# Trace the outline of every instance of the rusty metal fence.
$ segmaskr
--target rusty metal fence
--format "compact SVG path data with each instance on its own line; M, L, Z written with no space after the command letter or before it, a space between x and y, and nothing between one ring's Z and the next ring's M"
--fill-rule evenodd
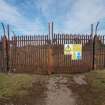
M17 72L22 73L26 72L29 73L47 74L56 73L73 73L84 72L89 71L95 69L101 69L105 68L105 36L96 36L92 37L91 35L81 35L61 34L54 34L51 39L48 35L44 35L24 36L13 36L10 40L5 36L1 38L0 43L0 67L1 71ZM82 44L82 59L80 60L72 60L70 55L64 55L64 44Z

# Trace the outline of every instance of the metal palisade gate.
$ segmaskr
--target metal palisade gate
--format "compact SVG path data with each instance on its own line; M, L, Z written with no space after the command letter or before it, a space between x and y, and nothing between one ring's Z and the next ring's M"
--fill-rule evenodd
M12 37L12 42L10 46L10 62L11 70L17 72L23 72L38 73L46 74L47 73L48 57L48 36L46 35L42 36L16 36Z
M6 70L12 72L18 72L23 73L21 72L34 73L42 74L61 73L74 73L90 71L91 70L101 68L99 69L105 68L105 36L96 36L96 34L93 38L91 35L82 35L62 34L54 34L51 39L48 35L44 35L24 36L13 36L9 41L6 37L2 38L1 42L0 57L1 60L0 63L1 64L0 69L2 68L2 71ZM65 45L66 45L74 46L74 50L76 45L81 45L82 46L81 51L81 58L77 59L74 59L71 50L71 54L65 54Z
M71 35L65 34L67 35L61 34L54 34L53 39L53 62L54 60L53 65L53 72L56 73L72 73L83 72L90 71L92 68L93 54L92 50L93 52L92 47L92 37L89 35ZM82 58L80 59L72 59L72 56L70 55L64 55L64 45L67 44L72 44L76 45L77 44L81 44L82 46Z
M35 36L16 36L12 37L10 48L10 69L16 72L28 72L44 74L51 73L66 73L83 72L88 71L92 69L93 58L92 40L90 35L70 35L58 34L54 34L51 40L48 36L49 35ZM80 60L72 60L70 55L64 55L64 45L67 44L82 44L83 48L82 49L82 59Z
M105 67L105 36L97 35L99 36L95 36L94 39L94 55L93 53L94 57L94 69L104 69Z

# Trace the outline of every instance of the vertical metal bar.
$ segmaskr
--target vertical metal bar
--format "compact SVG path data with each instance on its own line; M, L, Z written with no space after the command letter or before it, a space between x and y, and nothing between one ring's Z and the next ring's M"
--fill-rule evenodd
M93 39L93 64L92 68L94 71L95 67L95 44L96 34Z
M92 23L91 26L91 37L93 37L93 28L94 28Z
M45 62L46 67L47 65L48 56L47 51L47 36L49 35L45 36L45 57L46 59ZM48 68L47 67L47 69L48 69Z
M3 23L1 23L4 33L4 37L6 35L5 31L5 27Z
M36 58L36 35L34 35L34 48L33 52L34 50L33 57L34 55L33 59L33 63L35 68L36 68L36 61L37 63ZM34 68L34 70L35 70L35 69Z
M51 38L51 42L52 44L53 34L53 25L54 25L52 21L51 33L52 31Z
M59 61L60 61L59 56L59 42L60 42L59 38L59 34L57 35L58 41L58 45L57 46L58 50L57 53L58 51L57 57L58 55L57 59L58 57L58 69L60 64Z
M21 65L21 60L19 59L21 59L20 55L21 55L19 50L21 49L21 36L19 36L19 46L18 50L19 48L18 52L19 56L18 54L19 60L18 58L19 62L19 65L18 65L20 69Z
M8 23L7 28L8 39L7 46L7 71L9 71L10 61L9 63L10 57L10 37L9 39L10 33L9 29L9 25Z
M48 23L48 29L49 33L48 36L50 39L50 33L51 35L50 28L50 23Z
M44 36L40 36L40 62L41 66L43 66L42 63L43 59L42 52L43 54L42 45L42 37Z
M25 40L25 36L23 36L23 44L24 48L23 46L24 52L24 60L23 64L25 67L25 61L26 63L25 59L26 61L26 49Z
M39 36L39 66L41 66L41 36L39 34L38 38Z
M32 70L32 36L30 34L30 50L29 48L30 54L30 67Z
M28 68L29 66L30 61L29 56L29 45L30 47L29 43L30 41L30 36L28 36Z
M66 54L64 57L64 65L66 68ZM65 39L66 35L64 33L63 37L64 35L63 39L64 37L64 44L66 44L66 37Z
M26 62L25 60L27 66L28 62L28 55L27 57L28 53L28 46L27 42L28 38L26 34L25 38L26 40L25 39L26 47L26 57L25 55L26 59Z
M46 35L44 35L43 38L43 56L42 54L43 58L43 64L45 70L45 58L46 60L45 55L45 39Z
M103 48L104 59L103 57L104 61L104 69L105 67L105 48ZM103 36L103 42L105 46L105 36Z
M29 35L29 66L31 69L31 35Z
M41 38L41 60L42 72L43 70L43 36L45 35L42 35Z
M60 62L60 67L61 69L62 61L62 55L61 57L62 52L62 48L61 43L62 39L61 38L61 33L60 35L60 46L59 44L60 50L60 58L59 56Z
M31 53L30 51L31 57L31 61L32 71L33 69L33 36L31 36Z
M104 51L104 47L102 47L102 51L103 57L102 55L103 63L103 68L104 66L104 56L105 58ZM104 35L102 38L103 44L104 46Z
M11 52L11 69L13 69L13 65L14 55L14 41L12 36L11 41L12 41ZM17 60L16 59L16 61L17 61Z

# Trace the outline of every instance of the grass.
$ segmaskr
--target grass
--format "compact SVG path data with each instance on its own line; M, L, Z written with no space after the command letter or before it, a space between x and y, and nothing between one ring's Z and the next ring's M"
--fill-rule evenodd
M13 74L8 75L6 74L0 73L0 97L11 97L17 95L22 95L27 94L27 89L31 87L32 84L31 80L32 82L32 76L31 75L23 74L15 74L11 75Z
M93 94L92 96L95 98L93 98L95 101L95 105L105 105L105 70L100 71L102 70L97 70L99 71L95 71L91 72L87 75L88 85L90 85L90 89Z
M86 85L79 85L74 83L72 87L70 86L72 89L74 93L78 94L79 98L77 103L79 104L77 105L105 105L105 70L100 70L96 71L92 71L88 73L82 75L86 75L86 81L89 83ZM30 75L28 74L8 74L10 75L6 74L0 73L0 98L4 98L8 97L28 95L29 89L33 87L32 86L33 77L34 76L34 79L39 81L39 82L43 80L44 81L48 79L50 79L45 76ZM42 92L40 92L38 88L40 88L41 87L39 83L37 84L35 84L34 91L36 95L36 97L38 93L42 94ZM63 75L70 79L71 82L72 78L72 75L68 75L70 74L66 75ZM56 79L55 77L59 77L59 75L54 75L56 74L52 75L49 77L54 77ZM35 101L35 96L33 98ZM68 83L69 85L69 82Z
M104 89L105 91L105 70L100 71L100 70L96 71L93 71L89 73L86 75L88 80L88 83L92 86L90 87L97 88L99 90L103 91Z
M86 75L86 80L88 84L86 85L82 85L80 86L81 85L76 85L76 83L73 87L73 91L77 94L78 94L79 98L78 99L78 105L105 105L105 70L99 70L95 71L92 71L88 73L84 74Z

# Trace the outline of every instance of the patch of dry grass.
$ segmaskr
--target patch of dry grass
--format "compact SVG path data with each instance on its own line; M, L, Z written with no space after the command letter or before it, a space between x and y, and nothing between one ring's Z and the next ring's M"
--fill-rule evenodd
M72 88L73 92L77 94L78 95L78 99L77 101L78 105L105 105L105 70L97 70L99 71L93 71L88 73L82 74L87 76L86 77L87 85L83 85L73 84Z
M27 94L27 89L31 87L32 85L32 76L31 75L23 74L8 74L10 75L1 73L0 76L0 97L9 97L17 95L22 95Z

